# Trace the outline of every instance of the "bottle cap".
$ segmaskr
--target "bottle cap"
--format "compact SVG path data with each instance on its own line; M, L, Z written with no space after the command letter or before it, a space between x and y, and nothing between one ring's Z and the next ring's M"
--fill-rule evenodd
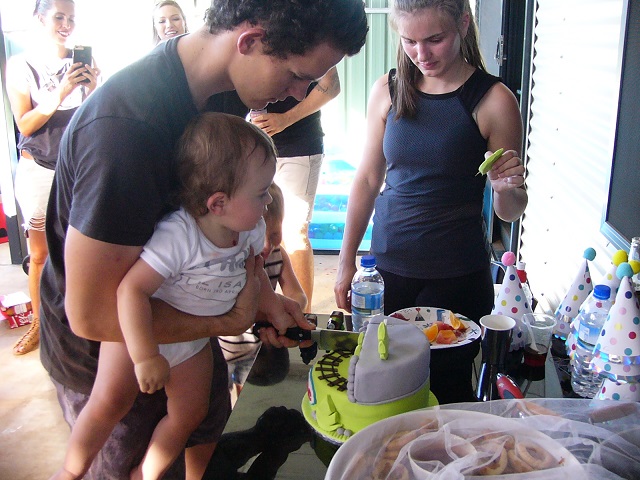
M361 259L361 266L367 268L376 266L376 261L375 256L371 255L364 255Z
M607 285L599 284L601 285L596 285L594 289L594 297L602 300L606 300L610 298L611 292L611 288Z

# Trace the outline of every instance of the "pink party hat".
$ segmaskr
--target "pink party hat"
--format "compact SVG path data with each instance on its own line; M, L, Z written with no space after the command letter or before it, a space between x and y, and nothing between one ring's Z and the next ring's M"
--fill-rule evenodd
M633 271L630 265L625 262L618 267L617 275L621 280L615 303L612 307L601 331L595 347L591 367L602 376L619 383L635 383L640 382L640 304L635 296L631 278Z
M503 315L513 318L516 322L513 333L510 350L518 349L523 347L526 339L526 328L522 322L522 315L526 313L532 313L532 309L528 302L519 279L515 266L515 254L512 252L505 252L501 259L506 268L505 275L493 307L492 314Z
M617 383L607 378L603 383L603 384L598 393L594 398L598 400L612 400L630 402L640 402L640 383Z
M596 251L592 248L587 248L583 254L584 262L582 262L575 279L562 301L555 312L556 324L553 334L565 340L570 333L570 321L577 316L581 305L586 299L593 289L593 285L588 265L588 261L593 261L596 255Z
M618 250L613 256L611 265L609 269L605 274L602 279L598 284L602 284L607 285L611 288L612 295L615 296L620 286L621 280L617 275L617 267L623 263L627 262L628 258L628 253L624 250Z

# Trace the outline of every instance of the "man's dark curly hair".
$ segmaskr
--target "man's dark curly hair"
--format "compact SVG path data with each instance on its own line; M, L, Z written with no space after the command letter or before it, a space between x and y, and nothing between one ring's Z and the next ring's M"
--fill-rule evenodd
M360 51L365 42L368 29L363 0L212 0L210 8L205 12L205 22L210 32L214 34L233 29L245 21L252 25L261 25L266 32L263 42L266 48L266 54L285 59L288 55L303 55L310 49L326 41L349 57Z

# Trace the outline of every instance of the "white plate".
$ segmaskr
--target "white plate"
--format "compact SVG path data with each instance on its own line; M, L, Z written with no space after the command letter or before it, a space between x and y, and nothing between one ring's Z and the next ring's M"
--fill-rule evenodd
M568 450L555 440L541 432L524 425L521 421L480 412L460 410L445 410L437 408L409 412L382 420L358 432L340 447L330 463L325 480L352 479L360 478L353 469L352 461L367 455L377 453L385 440L393 433L405 430L412 431L429 422L438 421L439 431L443 433L443 425L453 435L462 437L466 434L475 435L485 434L489 432L506 432L518 439L526 439L541 446L562 465L553 469L538 471L536 478L544 478L545 473L556 472L567 467L579 467L580 463ZM421 472L420 478L425 479L433 475L428 472ZM465 476L469 478L493 478L491 477ZM512 475L505 475L498 478L510 478ZM410 478L418 478L418 476L409 474ZM363 463L369 465L368 461Z
M398 318L402 318L411 322L423 329L428 327L437 321L442 321L449 324L449 310L440 308L430 307L412 307L396 311L390 315ZM445 344L431 343L431 349L440 349L458 347L472 343L481 336L481 329L476 323L461 315L455 314L467 328L463 335L459 337L457 343Z

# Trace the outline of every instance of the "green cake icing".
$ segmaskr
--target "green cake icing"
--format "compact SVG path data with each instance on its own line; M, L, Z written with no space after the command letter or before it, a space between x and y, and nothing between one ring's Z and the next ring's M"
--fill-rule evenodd
M390 317L378 316L371 321L365 333L361 334L355 353L339 351L328 352L317 361L309 371L307 391L302 403L303 414L311 426L324 437L335 443L342 443L355 433L375 422L391 416L437 404L435 397L429 392L429 361L430 357L429 342L419 328L405 321Z

